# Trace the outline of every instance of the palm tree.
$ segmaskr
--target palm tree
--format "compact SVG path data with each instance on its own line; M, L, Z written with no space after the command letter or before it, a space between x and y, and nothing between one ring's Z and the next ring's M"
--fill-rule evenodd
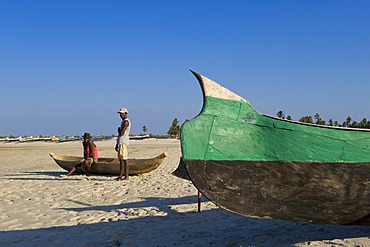
M148 130L147 126L143 126L142 129L143 133L145 134Z
M359 128L359 123L357 121L353 121L353 123L351 125L352 128Z
M167 133L170 137L178 137L180 134L180 127L178 123L179 123L178 119L176 118L175 118L172 123Z
M329 126L333 126L333 120L331 119L329 119L328 124Z
M360 128L366 128L367 120L365 117L360 123Z
M312 116L303 116L305 117L301 117L299 120L299 122L308 123L314 124L313 123L313 121Z
M325 121L323 120L319 114L320 113L316 113L314 116L315 120L316 118L316 123L315 124L321 125L325 125Z
M352 120L353 119L349 116L348 116L345 122L345 126L348 127L349 127Z
M284 112L280 110L281 111L277 111L279 112L275 115L279 118L280 118L284 119L285 117L285 116Z

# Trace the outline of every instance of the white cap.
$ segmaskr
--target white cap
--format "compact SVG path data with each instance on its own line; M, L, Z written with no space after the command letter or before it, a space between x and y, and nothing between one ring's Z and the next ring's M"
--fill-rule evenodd
M120 110L116 113L128 113L128 110L125 108L120 108Z

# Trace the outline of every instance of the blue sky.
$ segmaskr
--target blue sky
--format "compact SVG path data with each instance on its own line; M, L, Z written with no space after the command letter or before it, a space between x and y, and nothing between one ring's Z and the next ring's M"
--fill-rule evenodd
M121 107L128 108L132 126L131 133L140 134L145 124L151 134L166 134L174 118L178 118L181 123L196 116L202 108L201 88L188 69L201 73L249 100L259 112L274 116L280 109L295 120L303 116L319 113L324 120L332 119L342 122L349 116L358 121L364 118L370 119L370 1L311 0L307 1L286 0L276 1L217 1L113 1L73 0L53 1L1 0L0 5L0 135L61 135L82 134L87 131L94 135L115 133L120 120L116 112Z

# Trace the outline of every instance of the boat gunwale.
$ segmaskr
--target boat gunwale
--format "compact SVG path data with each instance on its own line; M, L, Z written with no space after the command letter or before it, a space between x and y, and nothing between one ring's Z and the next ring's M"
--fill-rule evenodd
M313 123L308 123L296 121L286 119L282 119L277 117L264 114L259 113L263 116L266 117L267 117L272 119L289 123L302 125L314 127L322 128L339 130L346 131L357 131L370 132L370 129L359 128L345 127L332 126L315 124Z
M68 162L78 161L84 158L81 156L70 156L56 155L53 153L49 153L50 157L54 159L56 161L58 160ZM141 161L157 159L163 157L164 158L168 156L168 154L167 152L163 152L158 155L154 157L148 158L138 158L140 159L134 158L130 158L129 161ZM98 158L98 161L93 163L95 163L102 164L108 162L106 163L111 163L114 161L118 161L118 158L114 158L102 157L103 158ZM66 158L68 159L63 159Z

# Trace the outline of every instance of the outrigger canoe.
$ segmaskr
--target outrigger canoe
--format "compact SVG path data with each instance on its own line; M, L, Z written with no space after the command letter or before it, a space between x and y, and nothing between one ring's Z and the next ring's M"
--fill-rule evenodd
M181 146L182 158L177 172L187 171L179 177L189 178L198 190L207 198L222 208L243 215L302 222L325 224L370 224L370 131L366 129L341 128L295 122L261 114L254 109L248 101L206 77L193 72L200 84L203 92L203 107L198 116L184 123L181 127Z
M147 159L128 159L129 169L129 175L136 175L150 172L158 168L168 154L165 152L155 157ZM119 160L116 158L99 158L97 162L93 163L91 172L97 174L105 174L120 175L120 169ZM70 156L59 156L52 153L49 154L60 167L67 171L69 171L76 163L82 159L82 157ZM83 173L83 170L80 166L75 172Z

